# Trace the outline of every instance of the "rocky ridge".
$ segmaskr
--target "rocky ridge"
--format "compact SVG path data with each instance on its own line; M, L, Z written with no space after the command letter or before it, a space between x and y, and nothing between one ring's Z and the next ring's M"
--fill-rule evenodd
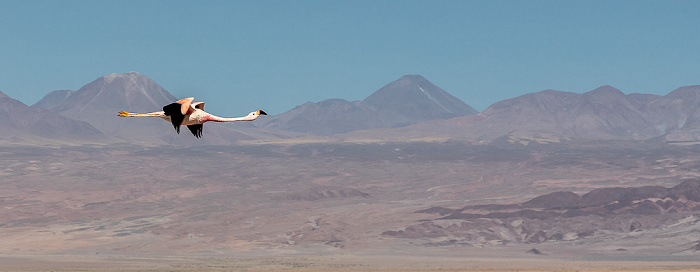
M686 181L674 187L649 186L626 188L620 187L595 189L582 195L566 191L556 192L536 197L526 202L515 204L472 205L456 209L437 207L416 211L416 213L435 214L441 217L422 221L400 230L384 231L383 236L425 240L427 245L447 245L460 244L473 246L503 244L533 244L563 241L589 242L598 239L621 239L632 236L651 235L660 236L672 233L679 237L700 241L700 235L691 230L700 225L700 180L695 179Z

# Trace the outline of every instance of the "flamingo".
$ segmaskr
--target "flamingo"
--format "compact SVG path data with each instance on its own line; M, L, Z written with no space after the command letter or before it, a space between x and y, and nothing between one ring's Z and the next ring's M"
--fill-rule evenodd
M256 120L261 115L268 115L262 110L254 111L243 117L227 118L219 117L204 111L204 102L193 102L195 97L184 98L163 107L163 111L147 113L134 113L123 111L119 112L118 116L123 117L158 117L171 123L179 135L181 125L186 125L193 135L197 138L202 137L203 128L203 124L208 121L219 122L252 121Z

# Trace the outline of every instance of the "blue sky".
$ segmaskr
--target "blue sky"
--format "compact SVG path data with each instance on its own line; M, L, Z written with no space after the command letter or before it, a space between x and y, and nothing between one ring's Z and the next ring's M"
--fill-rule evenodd
M218 115L240 115L261 107L271 114L279 114L307 101L316 102L331 98L359 100L406 74L419 74L480 111L500 100L547 89L582 93L607 84L626 92L665 94L681 86L700 85L700 1L493 1L361 1L285 1L29 1L0 0L0 91L31 106L51 90L66 89L76 90L99 77L117 72L137 71L153 79L176 97L196 96L197 100L206 101L208 110Z

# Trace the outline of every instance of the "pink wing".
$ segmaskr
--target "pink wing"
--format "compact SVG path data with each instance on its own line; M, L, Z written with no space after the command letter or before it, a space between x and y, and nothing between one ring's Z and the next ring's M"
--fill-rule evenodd
M177 101L176 103L181 104L181 112L184 116L185 115L189 112L191 103L194 99L194 97L190 97L188 98L184 98Z

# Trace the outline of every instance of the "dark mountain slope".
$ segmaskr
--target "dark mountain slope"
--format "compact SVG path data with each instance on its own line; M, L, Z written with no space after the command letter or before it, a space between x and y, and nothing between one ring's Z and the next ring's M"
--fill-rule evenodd
M0 138L9 139L22 140L23 137L32 136L61 140L95 139L102 137L102 133L89 124L85 122L73 120L47 110L33 108L28 106L17 100L13 99L1 92L0 93L0 115L4 117L0 119Z
M41 100L32 105L32 107L36 108L51 109L57 107L65 102L67 99L73 92L72 90L57 90L51 92L43 97Z

